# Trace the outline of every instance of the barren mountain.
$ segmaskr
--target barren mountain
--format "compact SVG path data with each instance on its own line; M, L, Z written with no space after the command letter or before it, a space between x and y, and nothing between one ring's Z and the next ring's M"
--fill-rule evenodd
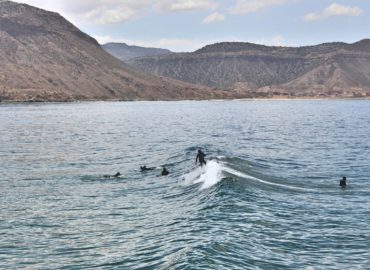
M169 77L192 83L204 85L217 88L233 90L234 94L238 93L243 96L306 96L315 97L319 96L336 97L370 96L370 40L363 40L352 44L341 43L341 42L302 47L270 47L248 43L228 42L209 45L192 53L184 53L150 57L137 58L130 61L132 65L148 73Z
M163 55L172 53L171 51L166 49L152 48L148 48L136 46L131 46L124 43L108 43L103 45L102 44L102 48L109 53L115 57L125 62L126 61L134 58L141 57L152 56Z
M93 38L83 33L57 13L50 12L27 5L0 0L0 100L35 101L95 100L108 100L112 99L123 100L146 100L197 99L225 97L225 93L220 91L214 91L206 87L199 87L171 79L162 78L136 71L104 51Z

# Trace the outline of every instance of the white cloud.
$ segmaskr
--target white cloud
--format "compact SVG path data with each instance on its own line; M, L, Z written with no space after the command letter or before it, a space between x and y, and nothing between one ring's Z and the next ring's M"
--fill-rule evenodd
M307 21L312 21L319 20L321 18L320 14L316 13L312 12L314 13L309 13L305 15L304 20Z
M219 5L217 0L52 0L14 0L48 10L58 12L73 22L78 22L79 25L84 24L113 24L128 21L140 17L144 13L145 9L150 9L154 8L158 10L168 12L185 11L208 10L216 9Z
M122 22L134 19L140 15L143 9L151 6L154 0L56 0L52 1L46 0L18 0L16 1L36 6L44 9L61 13L61 14L74 22L89 24L109 24Z
M283 4L287 2L287 0L237 0L236 5L229 9L232 14L245 14L257 12L267 8L275 5L279 5Z
M364 11L357 7L346 6L335 3L333 3L322 11L323 12L316 12L308 13L304 18L305 21L314 21L322 19L324 19L335 16L360 16L363 12Z
M126 21L128 21L134 18L136 14L133 10L127 10L123 11L119 10L107 10L96 22L99 24L109 24L118 23Z
M217 12L213 13L207 16L202 22L204 24L209 24L219 22L221 22L225 20L225 16L224 15Z
M217 2L208 0L160 0L155 4L156 8L162 11L186 11L205 10L210 10L215 9L219 6Z

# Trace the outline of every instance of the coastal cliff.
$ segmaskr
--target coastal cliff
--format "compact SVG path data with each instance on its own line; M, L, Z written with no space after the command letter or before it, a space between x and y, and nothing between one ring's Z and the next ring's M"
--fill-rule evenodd
M0 1L0 100L17 101L62 101L85 100L167 100L224 98L227 94L222 91L214 91L207 87L200 87L171 79L145 74L123 63L103 50L96 40L81 31L58 14L40 9L24 4L20 4L10 1Z

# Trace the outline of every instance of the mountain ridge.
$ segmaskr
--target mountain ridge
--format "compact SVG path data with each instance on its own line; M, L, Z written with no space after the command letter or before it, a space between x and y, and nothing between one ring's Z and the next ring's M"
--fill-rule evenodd
M271 96L275 94L286 96L330 96L337 97L370 96L370 39L364 39L351 44L340 42L323 43L318 45L297 47L286 47L268 46L249 43L235 42L225 42L208 45L192 53L184 53L161 56L137 58L128 63L148 73L165 76L192 83L223 89L227 89L252 96L254 95ZM352 80L353 77L360 78L360 80Z
M9 1L1 1L0 6L0 60L2 64L0 71L0 100L27 101L62 101L85 100L167 100L224 98L228 94L223 91L214 91L207 87L201 87L168 78L159 77L141 72L115 58L103 50L95 39L84 33L57 13L44 10L29 5L16 3Z

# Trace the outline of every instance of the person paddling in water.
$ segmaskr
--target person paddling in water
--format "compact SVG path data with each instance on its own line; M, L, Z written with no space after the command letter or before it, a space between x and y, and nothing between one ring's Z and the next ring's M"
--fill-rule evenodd
M146 166L142 166L140 167L141 171L141 172L150 171L154 170L156 168L154 167L149 167L149 168Z
M198 150L198 154L197 154L195 163L196 165L199 159L200 166L203 167L203 165L206 165L205 157L206 155L202 150Z
M115 173L117 174L111 175L104 175L104 178L118 178L123 175L119 172Z
M163 169L161 173L162 176L166 176L170 173L169 172L166 168L167 167L163 167Z
M343 188L345 188L347 184L347 178L346 177L342 177L342 179L340 181L340 186Z

